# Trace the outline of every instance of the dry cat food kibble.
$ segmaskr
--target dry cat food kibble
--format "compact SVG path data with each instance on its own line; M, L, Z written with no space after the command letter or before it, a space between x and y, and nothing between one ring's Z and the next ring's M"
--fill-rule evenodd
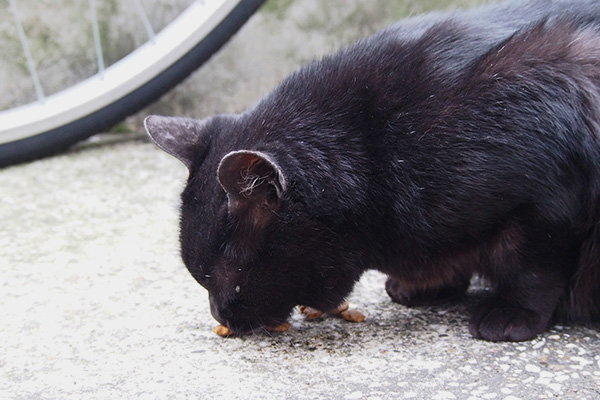
M349 302L344 302L334 310L329 313L335 315L339 315L347 321L352 322L361 322L365 320L366 316L357 310L349 310ZM301 312L305 315L307 319L314 319L321 318L325 314L321 311L311 307L307 306L300 306L299 308Z
M349 303L346 301L345 301L336 308L332 313L333 314L340 314L348 310L349 308Z
M311 307L307 306L300 306L300 311L304 314L307 319L314 319L321 318L323 314L321 311Z
M271 332L284 332L288 330L291 326L292 325L288 322L286 322L274 327L267 327L266 329Z
M365 320L366 316L359 311L357 310L347 310L340 313L340 314L346 321L353 322L361 322Z
M344 302L334 310L328 314L339 315L345 320L351 322L361 322L365 320L366 316L357 310L349 309L349 305L348 302ZM321 318L325 314L321 311L311 307L301 305L303 306L299 306L300 311L305 315L307 319L314 319ZM222 325L218 325L212 329L214 333L222 337L229 337L236 334L227 327ZM263 328L270 332L286 332L291 326L290 322L285 322L277 326Z
M214 333L222 337L228 337L233 335L234 333L227 327L223 325L219 325L215 327L212 330Z
M236 334L226 326L222 325L218 325L211 330L219 336L224 337L230 337ZM270 332L283 332L288 331L292 324L285 322L277 326L271 327L266 327L265 329Z

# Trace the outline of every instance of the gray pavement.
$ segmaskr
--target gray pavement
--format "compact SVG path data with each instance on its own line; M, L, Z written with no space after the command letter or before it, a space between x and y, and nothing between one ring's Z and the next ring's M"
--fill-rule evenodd
M522 343L489 343L472 339L466 330L467 310L479 294L473 290L467 300L441 307L410 309L390 302L383 290L384 276L369 272L357 287L349 302L369 317L360 325L335 318L307 322L298 312L291 317L292 327L288 332L223 339L210 332L216 324L209 314L206 292L189 275L178 257L177 224L178 194L186 177L185 167L152 146L140 132L127 135L101 135L62 156L0 170L0 273L3 281L0 296L0 399L469 399L600 399L600 334L597 326L558 326L533 341Z

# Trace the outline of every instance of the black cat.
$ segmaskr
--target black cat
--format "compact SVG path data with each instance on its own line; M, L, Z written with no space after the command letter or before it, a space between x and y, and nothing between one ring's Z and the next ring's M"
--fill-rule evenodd
M538 0L510 2L469 11L410 18L346 49L303 67L250 110L239 115L219 115L203 120L150 116L145 125L155 143L189 167L189 181L182 195L181 220L182 257L190 273L209 291L212 315L238 334L283 322L295 305L304 304L327 312L342 303L364 271L373 268L390 276L385 287L393 300L406 305L430 304L465 293L473 273L488 279L493 294L474 311L468 328L474 337L490 340L526 340L545 330L553 319L600 320L600 2L579 0Z

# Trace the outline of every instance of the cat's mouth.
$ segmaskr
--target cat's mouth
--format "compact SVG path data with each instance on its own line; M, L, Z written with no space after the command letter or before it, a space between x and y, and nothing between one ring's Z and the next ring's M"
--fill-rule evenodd
M266 332L270 334L276 332L285 332L292 326L286 319L277 320L281 322L262 323L258 324L249 323L246 327L236 326L230 322L225 322L226 324L214 328L213 331L220 336L226 337L233 336L245 336L257 333L262 333ZM366 317L363 313L355 309L351 309L348 302L346 300L338 306L333 308L326 312L307 306L299 306L300 311L308 320L320 318L327 314L340 317L349 322L362 322Z
M287 331L291 325L288 321L294 307L290 307L273 314L266 311L260 312L230 313L226 315L222 313L217 313L213 312L213 316L217 322L221 323L223 332L227 332L223 328L227 328L228 334L222 336L245 336L257 333L271 332L280 332Z
M266 333L286 332L292 325L286 319L283 322L266 324L253 324L243 327L234 325L230 323L223 324L213 329L214 332L221 336L237 336L239 337L252 335L258 333L268 332Z

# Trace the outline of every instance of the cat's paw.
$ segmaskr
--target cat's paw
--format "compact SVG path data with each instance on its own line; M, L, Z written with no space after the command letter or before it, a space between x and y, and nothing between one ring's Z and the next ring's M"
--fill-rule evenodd
M385 285L386 291L393 301L408 306L429 306L444 303L453 300L462 296L470 285L468 280L459 284L446 286L433 289L428 289L420 290L409 288L404 285L399 281L389 276Z
M472 315L469 325L469 331L473 337L491 341L522 341L531 340L544 331L548 322L548 318L544 318L539 314L533 311L514 305L508 303L500 299L493 298L485 301L476 307Z

